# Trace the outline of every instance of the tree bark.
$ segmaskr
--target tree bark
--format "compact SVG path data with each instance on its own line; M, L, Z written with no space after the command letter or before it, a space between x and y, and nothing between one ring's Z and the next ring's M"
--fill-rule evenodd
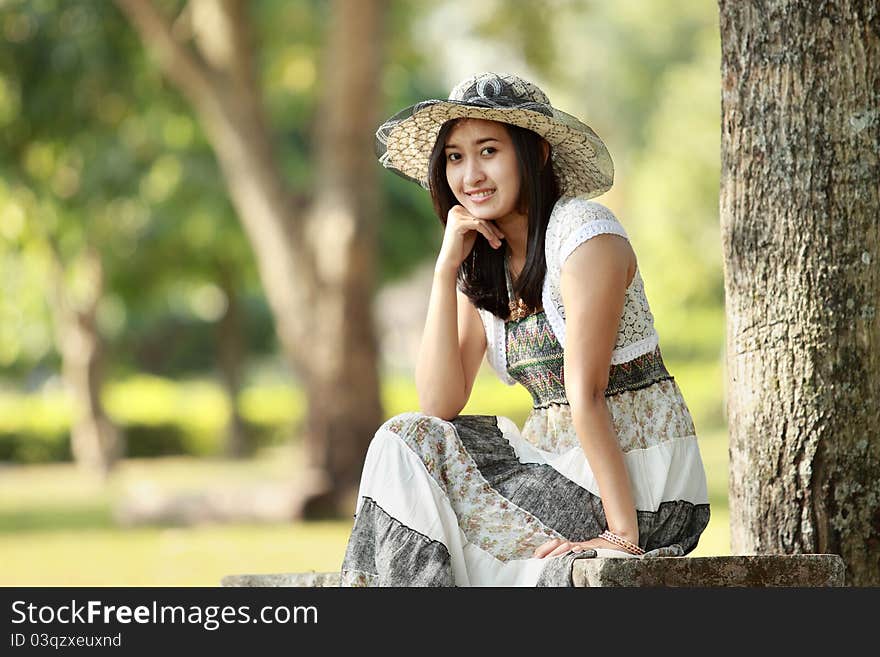
M316 197L308 211L297 212L278 168L254 70L254 57L242 0L192 0L172 27L148 0L116 0L168 76L191 102L214 148L232 200L256 255L259 274L275 319L278 336L288 362L304 383L309 406L305 440L307 467L299 480L301 490L292 517L351 515L365 450L382 418L374 328L371 313L376 212L375 181L372 142L379 97L380 29L385 4L380 0L337 0L333 3L318 133ZM183 42L192 37L195 49Z
M838 553L846 560L849 585L880 585L880 318L876 309L880 298L880 237L877 218L880 213L880 12L877 0L843 0L833 3L719 0L722 47L722 166L720 199L727 315L728 412L730 435L730 508L733 553Z

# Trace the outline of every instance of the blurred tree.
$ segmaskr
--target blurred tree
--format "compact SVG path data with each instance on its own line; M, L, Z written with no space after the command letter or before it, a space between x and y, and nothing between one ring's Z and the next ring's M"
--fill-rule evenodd
M251 284L253 264L230 205L219 191L213 159L175 93L164 93L123 18L111 5L54 1L8 4L0 14L3 46L0 50L0 116L4 126L0 163L6 183L0 190L0 206L4 214L3 265L12 274L0 299L0 313L11 318L0 338L0 360L4 365L27 364L49 359L46 327L54 325L65 374L81 411L72 435L74 456L105 472L121 449L100 402L102 360L118 371L132 362L131 326L142 318L169 315L169 302L184 289L188 315L217 326L219 350L201 348L214 356L231 399L228 451L236 455L249 450L235 399L242 365L239 337L231 333L241 322L231 315L238 307L233 298ZM179 336L165 336L161 357L166 359ZM33 302L34 293L45 296L46 306ZM185 169L191 184L179 184ZM149 111L139 110L149 98Z
M305 435L307 469L300 481L300 500L295 517L348 513L356 496L365 450L382 416L377 367L377 349L371 312L377 206L375 164L372 154L373 133L378 116L382 2L337 0L331 7L315 135L316 145L313 195L307 206L296 206L277 163L255 67L255 39L244 2L239 0L191 1L171 20L149 0L116 0L164 71L192 105L214 148L232 200L254 250L261 279L276 320L276 329L286 357L304 381L309 409Z
M166 137L155 145L156 151L142 175L141 195L149 204L149 219L138 239L137 249L131 249L122 265L112 268L112 290L121 297L129 319L125 334L116 339L117 366L135 367L167 375L177 375L184 366L188 371L215 368L228 399L229 415L224 444L225 454L233 458L249 455L254 446L240 412L238 401L242 386L247 352L246 318L241 298L259 287L252 255L233 210L216 175L216 165L209 145L201 139L195 122L185 113L189 108L176 106L181 102L170 89L167 94L153 93L152 118ZM134 357L123 358L126 349L134 349ZM196 329L207 324L209 332ZM112 5L109 10L122 20ZM140 120L132 115L131 122Z
M40 307L33 303L21 304L15 325L24 334L40 334L51 318L66 380L77 404L71 435L72 451L78 463L105 475L122 452L120 435L107 416L101 402L105 341L99 327L107 277L108 255L126 239L126 230L116 230L107 206L126 184L118 177L126 162L115 159L110 126L119 116L121 106L106 84L123 67L119 59L106 57L99 29L90 31L92 16L83 14L74 8L53 17L54 2L33 7L20 3L2 12L3 46L0 50L0 77L4 107L0 162L4 180L0 201L5 216L12 221L4 226L4 252L8 265L29 278L48 303ZM66 85L89 56L96 58L88 76L80 78L81 85ZM88 33L92 38L64 41L56 36L61 33ZM38 358L46 352L48 345L43 343L27 355ZM45 83L47 71L53 83L57 74L62 84ZM4 297L3 305L18 303L15 298ZM23 345L28 338L17 337Z
M49 235L43 237L51 255L50 279L48 286L56 327L57 343L62 356L64 376L73 394L76 412L71 431L71 451L77 463L105 477L123 454L122 436L107 414L101 399L101 392L104 379L104 342L98 329L97 311L104 292L104 265L95 247L87 244L77 255L75 265L79 270L78 289L72 289L65 282L65 259L53 236Z
M876 310L880 295L880 234L877 219L880 211L880 9L874 0L844 0L834 3L792 3L781 0L764 0L761 11L746 3L720 0L722 115L721 215L728 314L731 533L733 553L839 553L845 558L849 585L880 585L880 316Z

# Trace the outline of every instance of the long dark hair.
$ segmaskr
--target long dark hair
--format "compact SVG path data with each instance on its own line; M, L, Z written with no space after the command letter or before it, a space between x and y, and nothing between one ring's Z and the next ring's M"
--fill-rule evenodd
M510 124L502 123L511 137L518 159L521 182L518 208L528 213L528 229L526 261L520 274L513 285L514 292L532 309L541 306L541 292L546 272L545 235L551 212L560 195L558 183L549 157L543 163L542 138L533 131ZM485 237L479 234L470 253L461 264L458 275L462 290L477 308L482 308L505 320L509 315L509 296L507 291L504 256L506 244L502 240L502 247L494 250ZM450 132L461 119L454 119L444 123L440 130L429 160L429 184L435 211L445 227L450 209L459 203L448 184L446 174L445 143Z

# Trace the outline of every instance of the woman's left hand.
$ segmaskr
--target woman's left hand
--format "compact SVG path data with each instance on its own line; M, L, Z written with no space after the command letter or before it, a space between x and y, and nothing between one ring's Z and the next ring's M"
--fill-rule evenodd
M612 549L622 551L619 546L601 538L595 538L581 542L569 541L562 539L553 539L536 548L533 556L538 558L553 557L572 551L577 552L581 552L587 549L594 548Z

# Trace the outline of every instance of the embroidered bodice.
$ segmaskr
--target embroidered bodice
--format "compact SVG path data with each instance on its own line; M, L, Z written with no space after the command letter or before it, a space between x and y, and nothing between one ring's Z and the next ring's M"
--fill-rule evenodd
M542 291L542 302L547 324L545 331L552 335L563 350L565 345L565 312L561 291L561 269L566 259L580 244L597 235L605 233L616 234L628 239L626 231L609 209L596 201L562 197L555 205L550 217L545 238L545 254L547 269ZM638 268L627 290L616 342L611 361L612 365L622 364L655 350L658 345L658 338ZM504 320L495 316L485 309L479 309L487 340L487 360L502 381L513 386L517 380L508 373Z
M567 405L564 371L564 352L555 337L543 310L518 321L505 321L505 342L507 358L508 374L527 389L532 396L534 409L545 408L553 404ZM609 397L624 391L644 388L654 383L671 379L658 347L624 363L612 364L609 374L609 381L604 394Z
M534 407L545 407L552 403L567 404L564 382L563 352L550 327L543 310L517 321L512 320L505 323L508 374L516 381L520 382L532 395Z

